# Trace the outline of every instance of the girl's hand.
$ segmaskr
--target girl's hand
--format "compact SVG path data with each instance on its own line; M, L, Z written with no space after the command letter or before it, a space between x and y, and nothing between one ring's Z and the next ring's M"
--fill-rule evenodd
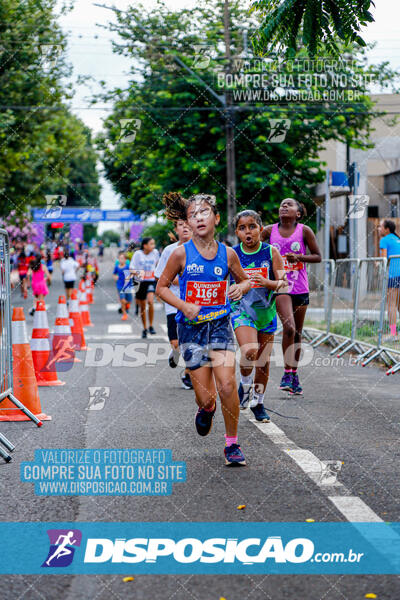
M288 262L291 263L296 263L300 261L301 261L302 257L303 256L298 254L292 253L287 253L285 256Z
M195 319L198 315L200 313L201 307L202 306L194 304L186 302L185 301L182 311L186 318L191 321Z
M228 294L228 296L229 300L234 301L238 301L242 298L243 294L243 292L239 284L232 284L230 288Z
M262 273L256 273L252 276L252 280L258 284L264 287L268 287L268 286L271 282L272 281L268 279L263 277L261 274Z

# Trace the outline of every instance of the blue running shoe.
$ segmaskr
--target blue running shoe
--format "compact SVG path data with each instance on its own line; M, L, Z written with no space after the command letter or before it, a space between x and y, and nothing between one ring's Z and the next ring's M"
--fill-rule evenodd
M289 391L291 391L292 387L292 372L285 372L281 380L280 386L280 390Z
M292 384L290 390L290 394L295 395L303 395L303 390L299 382L299 380L297 372L296 373L292 373Z
M226 446L224 450L226 466L246 466L246 461L243 452L238 444L233 444L229 446Z
M214 415L216 411L216 404L213 411L207 411L202 408L199 408L196 414L195 421L196 430L199 435L204 436L208 435L211 429Z
M257 404L256 406L252 407L250 407L250 409L253 413L257 421L262 422L268 423L270 422L270 418L263 404Z
M251 385L245 387L248 387L248 391L245 391L244 387L242 383L241 382L238 388L238 392L240 403L240 410L244 410L248 407L250 399L250 394L252 389Z

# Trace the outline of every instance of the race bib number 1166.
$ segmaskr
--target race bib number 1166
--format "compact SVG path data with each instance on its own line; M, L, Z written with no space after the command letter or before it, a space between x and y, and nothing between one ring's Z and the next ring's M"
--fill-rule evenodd
M228 283L225 279L224 281L208 282L188 281L186 287L185 301L202 306L218 306L226 304Z

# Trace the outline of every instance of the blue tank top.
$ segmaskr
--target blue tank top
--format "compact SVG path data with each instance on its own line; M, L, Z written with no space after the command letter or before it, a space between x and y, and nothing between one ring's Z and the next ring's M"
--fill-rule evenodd
M247 313L252 319L266 324L270 323L276 314L276 308L274 298L274 291L263 287L253 287L257 284L252 284L252 287L248 293L243 296L241 300L232 304L232 310ZM275 280L273 269L272 254L272 246L266 242L262 242L256 252L251 253L247 253L242 250L241 244L232 248L237 254L242 267L251 279L252 272L259 272L267 279Z
M227 297L228 287L228 262L226 245L218 242L218 250L214 259L206 259L199 252L192 240L184 244L186 255L186 261L183 273L179 277L180 299L202 305L201 309L195 320L189 321L180 310L176 314L176 321L180 323L197 324L221 318L231 313L230 303Z

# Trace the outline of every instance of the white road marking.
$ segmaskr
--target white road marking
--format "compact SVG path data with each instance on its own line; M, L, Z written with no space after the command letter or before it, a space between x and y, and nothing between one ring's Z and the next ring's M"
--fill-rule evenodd
M120 306L120 304L118 303L107 303L106 306L106 310L109 311L117 311Z
M349 522L383 522L383 520L358 497L354 496L336 496L338 497L329 496L329 499L344 516Z
M99 334L87 335L85 333L85 340L89 341L100 340L143 340L141 341L160 340L169 342L168 337L163 335L153 335L150 337L149 335L147 339L142 339L141 335L129 334L115 334L111 335L103 334L104 335Z
M166 334L168 332L168 328L166 324L162 324L160 325L162 329Z
M381 518L357 496L353 496L349 490L336 479L336 474L327 473L327 467L329 463L337 463L341 461L322 461L315 456L311 451L300 448L274 423L260 423L255 420L251 411L247 410L242 412L261 432L269 437L271 441L296 462L296 463L314 482L321 489L332 503L344 516L349 522L382 522ZM337 496L331 495L335 488L340 495Z
M130 324L112 324L108 326L108 333L111 334L115 333L116 334L123 334L132 333L132 325Z

